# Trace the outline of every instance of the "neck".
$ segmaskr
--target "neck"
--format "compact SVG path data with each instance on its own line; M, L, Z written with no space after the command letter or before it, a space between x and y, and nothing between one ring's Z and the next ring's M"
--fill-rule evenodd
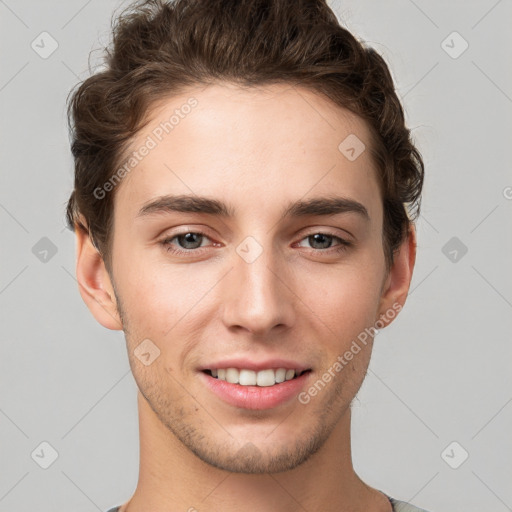
M225 512L246 511L295 512L299 510L317 510L338 512L359 511L391 512L391 506L383 494L365 484L354 472L351 455L350 420L350 407L344 414L323 446L301 465L291 470L277 473L255 474L231 473L205 463L183 445L161 422L139 392L138 396L140 447L140 465L138 485L132 498L120 508L120 512L140 512L144 510L155 512L197 512L203 510L221 510Z

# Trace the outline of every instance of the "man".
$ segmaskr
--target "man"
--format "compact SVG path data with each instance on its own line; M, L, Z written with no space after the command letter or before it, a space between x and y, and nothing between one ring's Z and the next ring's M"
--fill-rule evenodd
M419 511L364 483L353 470L350 440L350 406L367 372L375 331L391 323L406 302L417 250L413 215L418 213L423 179L423 161L410 139L387 66L377 53L356 41L322 0L179 0L175 2L149 1L135 3L117 19L105 69L82 83L70 101L76 185L68 204L68 223L77 233L77 277L82 297L98 322L107 328L124 330L131 368L139 390L140 468L138 487L130 500L110 512L237 511Z

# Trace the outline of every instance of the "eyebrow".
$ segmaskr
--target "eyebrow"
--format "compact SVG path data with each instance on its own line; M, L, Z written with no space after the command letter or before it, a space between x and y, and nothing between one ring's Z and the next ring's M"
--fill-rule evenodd
M151 201L143 206L138 213L137 217L174 212L187 213L199 213L217 216L224 218L234 218L236 209L219 200L195 195L165 195ZM356 213L367 221L371 219L365 206L359 202L349 198L334 196L300 200L290 203L283 209L280 220L290 217L323 216L347 213Z

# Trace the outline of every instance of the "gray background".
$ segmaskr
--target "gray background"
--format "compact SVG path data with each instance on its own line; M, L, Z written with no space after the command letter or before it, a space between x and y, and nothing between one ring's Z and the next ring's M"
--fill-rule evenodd
M411 292L404 310L392 325L379 333L368 376L354 404L353 445L355 468L365 481L397 498L413 502L433 512L512 511L512 410L511 333L512 323L512 182L510 148L512 103L511 30L512 1L508 0L451 1L401 0L385 1L330 1L346 26L381 52L389 63L412 130L427 165L422 215L418 222L419 250ZM109 331L98 325L81 300L75 278L75 235L64 227L64 207L72 186L72 166L65 115L65 98L74 84L88 76L88 54L108 42L110 18L119 1L0 1L0 147L1 161L0 216L2 233L0 275L1 340L0 351L0 512L104 511L129 499L137 483L139 450L135 384L129 368L123 333ZM30 47L33 40L48 52L52 43L45 31L59 44L54 53L44 59ZM40 466L52 462L52 449L42 443L47 441L59 456L46 470ZM98 51L91 58L92 67L98 64ZM470 47L459 56L466 40Z

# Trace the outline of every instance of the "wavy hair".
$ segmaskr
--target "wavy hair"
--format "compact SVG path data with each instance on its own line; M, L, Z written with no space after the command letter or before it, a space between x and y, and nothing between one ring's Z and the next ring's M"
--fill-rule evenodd
M154 102L181 92L192 86L227 81L243 87L280 83L306 87L354 113L366 121L372 135L370 151L377 170L383 205L383 244L387 270L392 266L394 254L408 235L409 226L419 214L424 168L422 157L412 141L388 66L377 52L358 40L338 22L337 18L324 0L145 0L134 2L113 21L112 40L105 52L105 69L84 80L72 94L68 104L68 117L75 174L74 189L68 201L66 215L69 229L85 229L110 270L113 220L114 191L99 200L93 192L112 178L130 141L144 125L147 111Z

